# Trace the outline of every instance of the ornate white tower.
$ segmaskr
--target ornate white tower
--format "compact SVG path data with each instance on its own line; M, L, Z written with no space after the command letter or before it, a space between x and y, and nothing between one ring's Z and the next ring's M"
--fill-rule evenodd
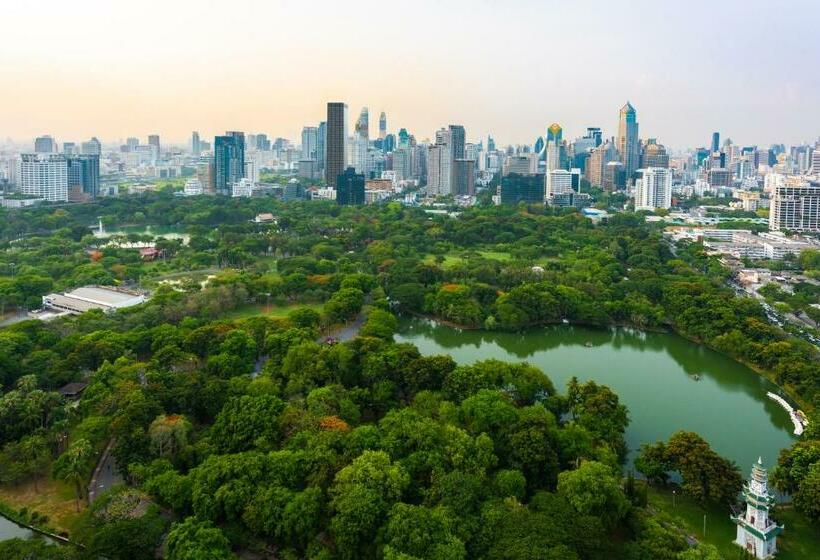
M732 518L737 525L737 536L734 542L745 549L756 558L761 559L771 558L777 553L776 542L776 536L785 528L769 519L769 512L775 503L775 498L769 494L767 484L768 480L767 471L763 466L761 458L752 467L751 480L744 486L743 493L747 504L745 513Z

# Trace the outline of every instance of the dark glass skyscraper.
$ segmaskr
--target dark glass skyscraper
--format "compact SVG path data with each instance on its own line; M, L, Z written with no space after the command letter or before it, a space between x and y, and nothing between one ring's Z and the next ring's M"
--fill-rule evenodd
M66 156L67 166L67 184L70 192L73 189L86 198L92 199L97 197L99 192L100 176L99 155L93 154L74 154Z
M337 176L336 185L336 199L338 205L362 205L365 201L365 175L356 173L354 168L348 167L345 171Z
M640 150L638 138L639 130L636 115L636 110L628 101L620 110L617 148L620 155L620 160L624 167L624 170L627 178L631 178L639 166Z
M347 104L340 102L328 102L327 107L326 133L325 152L326 156L325 160L326 182L329 187L336 187L337 178L342 174L345 168L347 133Z
M244 132L230 131L223 136L215 136L214 147L214 167L213 180L216 193L230 196L233 184L237 182L245 176L244 153L245 149Z
M465 158L465 128L461 125L449 125L452 156L453 159L461 159Z
M711 149L712 153L719 151L720 147L719 146L719 142L720 136L719 132L713 132L712 136Z

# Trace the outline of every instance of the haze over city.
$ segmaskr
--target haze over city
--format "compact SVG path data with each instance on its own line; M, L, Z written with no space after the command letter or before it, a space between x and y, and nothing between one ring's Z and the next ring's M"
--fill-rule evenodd
M795 143L814 140L820 116L817 94L820 79L813 69L820 58L820 42L814 40L820 7L808 0L779 5L733 1L672 3L658 2L520 2L513 6L488 2L415 2L411 5L374 2L279 2L145 1L139 5L85 0L73 2L10 3L4 10L6 25L0 62L5 78L0 97L0 137L26 142L46 132L63 141L97 136L106 143L157 132L169 142L185 143L192 129L209 136L225 130L256 130L296 139L303 124L322 119L327 100L342 100L355 110L362 106L389 113L391 129L409 128L421 139L431 138L443 122L462 122L472 138L491 133L504 143L531 143L552 121L560 122L570 138L598 125L607 137L616 133L618 110L627 99L641 111L642 136L658 138L673 149L704 145L712 129L748 144Z

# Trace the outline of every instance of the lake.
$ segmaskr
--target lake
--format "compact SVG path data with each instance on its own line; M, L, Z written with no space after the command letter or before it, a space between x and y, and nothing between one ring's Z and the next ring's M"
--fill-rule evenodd
M414 343L424 355L448 354L461 365L492 358L510 362L526 361L544 371L562 394L566 394L566 383L572 376L606 385L613 389L629 410L630 424L626 433L631 459L641 444L666 439L677 430L695 431L704 437L719 454L736 462L745 476L753 463L761 455L767 467L775 465L780 450L795 441L792 424L786 411L766 396L767 391L780 392L774 384L743 365L723 355L671 333L652 333L623 328L596 329L570 325L555 326L520 333L462 330L424 319L402 319L396 341Z
M0 516L0 541L15 538L27 539L34 536L34 532L26 528L19 526L11 521L4 517Z

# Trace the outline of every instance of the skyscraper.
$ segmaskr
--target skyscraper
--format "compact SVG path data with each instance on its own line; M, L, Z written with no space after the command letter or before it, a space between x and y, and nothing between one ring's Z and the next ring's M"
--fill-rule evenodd
M197 157L201 154L201 147L199 134L197 131L193 131L191 139L191 146L192 154Z
M244 154L245 150L243 132L229 131L223 136L216 136L214 142L214 165L213 180L216 193L228 196L232 195L232 186L245 176Z
M328 102L327 107L327 116L325 153L326 151L325 170L326 182L329 187L335 187L338 176L342 174L345 168L346 146L348 134L347 129L347 104L340 102Z
M452 155L453 159L463 159L465 156L465 149L466 141L465 130L462 125L449 125Z
M558 123L552 123L547 130L546 153L546 171L548 176L551 170L559 169L563 167L561 163L562 129Z
M381 112L379 120L379 139L383 141L386 136L387 132L387 118L385 112Z
M636 118L636 112L633 106L628 102L620 110L617 148L620 155L620 160L623 164L627 179L628 181L638 168L640 155L639 151L638 132L638 124Z
M317 169L320 174L323 173L325 167L326 151L326 142L327 132L326 121L319 122L317 129L317 146L316 151Z
M302 160L317 160L318 131L317 127L310 126L306 126L302 128L301 141L301 156Z
M719 140L720 140L720 136L719 132L713 132L712 137L711 148L711 152L715 152L719 151L720 147Z
M44 135L35 139L34 147L35 153L57 153L57 143L53 137L49 135Z
M427 194L433 196L445 196L453 194L452 189L452 173L453 151L451 146L452 142L452 129L441 129L436 132L436 143L428 147L428 171Z
M597 147L591 150L590 155L586 163L585 172L585 176L592 186L599 187L603 187L604 171L605 167L608 163L617 159L617 152L612 142L608 141Z
M475 195L475 161L468 159L458 158L453 160L452 169L452 190L455 195Z
M650 138L644 146L642 157L642 168L669 168L669 157L665 146L658 144L656 139Z
M363 138L366 142L369 141L369 110L367 107L363 107L361 111L358 119L355 126L354 132L357 137Z

